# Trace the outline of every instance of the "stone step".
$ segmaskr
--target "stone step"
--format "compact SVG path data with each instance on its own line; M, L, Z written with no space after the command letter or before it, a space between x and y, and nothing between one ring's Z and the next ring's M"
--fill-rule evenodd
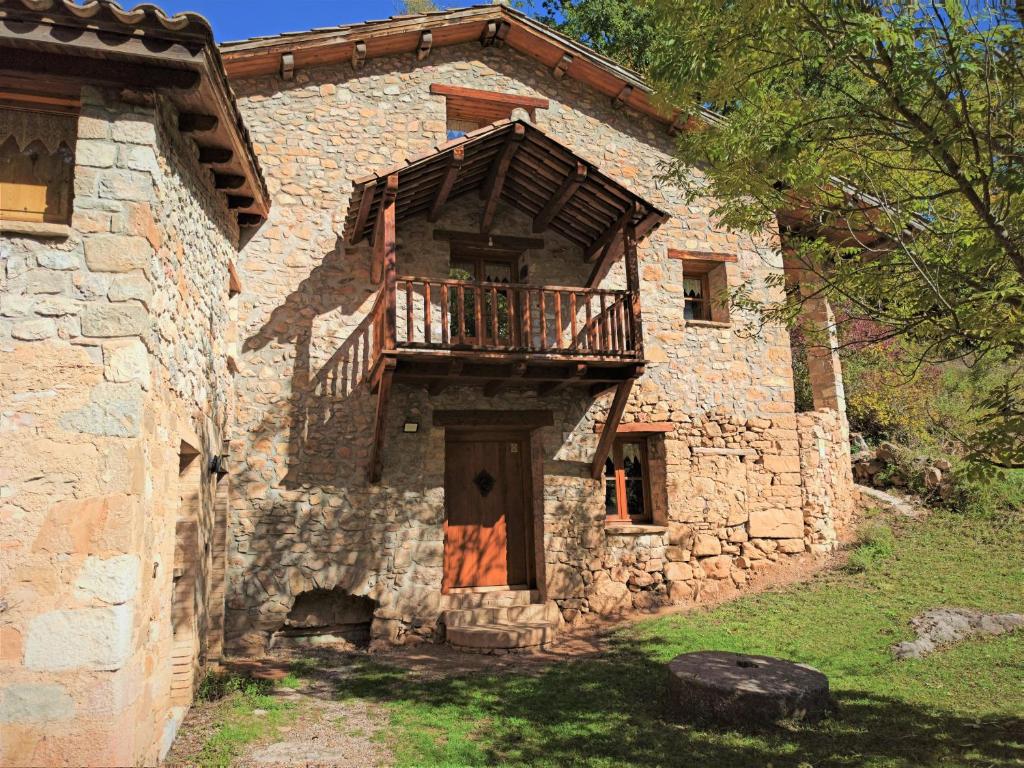
M533 648L549 644L555 640L558 626L545 622L515 624L487 624L475 626L455 626L447 628L447 643L457 648L482 652L503 650Z
M540 623L552 624L557 627L561 619L561 615L557 605L553 602L526 605L483 607L445 611L443 620L447 628L497 624L510 625Z
M442 596L441 610L459 610L483 607L504 607L530 605L539 601L539 591L527 589L487 588L479 589L453 590Z

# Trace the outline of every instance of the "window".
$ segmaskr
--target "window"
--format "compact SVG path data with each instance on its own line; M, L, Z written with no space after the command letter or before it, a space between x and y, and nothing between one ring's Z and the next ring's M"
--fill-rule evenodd
M476 129L499 120L511 118L516 110L524 110L532 123L535 119L535 109L546 109L549 104L548 100L532 97L474 89L435 83L429 88L432 94L446 96L447 136L449 140L462 136Z
M518 255L499 251L490 252L484 248L452 242L449 268L449 278L468 282L509 284L514 282L518 273ZM509 327L508 295L501 292L482 291L482 301L483 338L478 337L476 322L476 292L464 290L462 298L465 335L484 344L496 344L508 335ZM450 333L452 338L459 337L459 293L452 290L449 295L449 311ZM495 318L497 322L497 334L494 327Z
M653 520L649 475L647 440L642 437L616 438L609 456L605 463L605 504L607 521L621 523L649 523Z
M0 97L0 221L12 221L54 224L70 223L73 193L74 150L77 127L77 117L71 104L64 104L62 99L49 99L46 104L29 101L11 101Z
M727 303L722 300L728 289L727 265L737 261L736 255L698 251L688 251L669 249L668 257L680 260L682 265L682 285L684 301L684 320L703 322L709 321L729 323L729 311Z

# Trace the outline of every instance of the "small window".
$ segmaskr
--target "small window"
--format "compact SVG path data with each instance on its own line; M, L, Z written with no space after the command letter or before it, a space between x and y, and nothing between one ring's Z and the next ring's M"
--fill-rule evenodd
M69 224L72 211L75 139L77 130L77 117L65 106L27 102L14 103L3 101L0 105L0 220L61 224Z
M606 518L609 523L651 523L653 518L651 500L647 443L646 438L616 438L611 452L605 464L605 498Z
M688 321L704 321L729 322L729 309L724 297L728 290L728 264L737 262L736 256L711 252L683 251L670 249L668 254L670 258L679 259L682 264L682 285L684 301L684 318Z
M535 120L536 109L546 109L550 103L545 99L434 83L430 88L431 94L446 96L447 138L451 140L499 120L512 118L518 110L523 110L531 122Z

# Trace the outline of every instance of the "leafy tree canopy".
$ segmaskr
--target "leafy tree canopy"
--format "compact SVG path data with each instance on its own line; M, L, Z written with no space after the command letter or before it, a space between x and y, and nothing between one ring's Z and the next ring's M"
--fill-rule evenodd
M569 37L578 39L598 51L641 73L645 72L649 63L649 53L653 32L653 6L646 0L542 0L540 18Z
M791 221L787 239L792 261L816 277L821 290L851 310L850 321L876 320L884 335L908 338L923 362L957 360L968 365L1006 363L1006 379L978 406L977 431L965 438L978 456L997 464L1024 466L1024 103L1021 9L1004 0L926 2L879 0L653 0L648 74L666 105L688 105L701 126L682 134L669 175L693 197L718 200L717 214L726 226L755 233L774 224L778 211L800 210L799 221ZM774 306L757 305L741 290L732 298L770 321L793 320L801 297ZM724 114L724 121L703 122L697 114L701 104Z

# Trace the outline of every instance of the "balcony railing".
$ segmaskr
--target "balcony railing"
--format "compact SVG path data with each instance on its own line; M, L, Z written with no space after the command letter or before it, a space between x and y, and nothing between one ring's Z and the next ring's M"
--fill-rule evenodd
M390 286L386 281L371 315L374 358L390 350L461 350L555 356L578 356L585 359L637 359L642 356L637 341L641 336L633 295L628 291L572 287L480 282L405 276L396 278Z

